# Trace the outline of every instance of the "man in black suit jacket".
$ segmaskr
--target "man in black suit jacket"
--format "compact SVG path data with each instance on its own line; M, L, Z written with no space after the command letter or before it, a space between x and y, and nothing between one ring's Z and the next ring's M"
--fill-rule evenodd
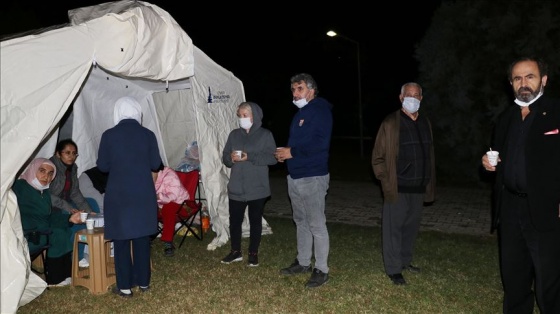
M496 178L494 190L496 210L495 222L499 233L500 265L504 294L503 313L533 313L535 297L541 313L560 313L560 106L560 102L546 97L543 93L547 80L547 66L541 59L526 57L514 61L509 68L509 79L514 91L516 105L509 107L498 117L492 142L492 149L499 151L499 162L495 167L489 164L486 154L482 159L482 164L487 171L496 171Z

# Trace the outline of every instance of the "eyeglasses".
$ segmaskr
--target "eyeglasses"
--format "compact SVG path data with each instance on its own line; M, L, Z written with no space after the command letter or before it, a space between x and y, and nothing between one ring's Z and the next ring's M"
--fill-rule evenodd
M68 156L72 156L77 157L80 155L76 152L67 151L63 151L62 153Z

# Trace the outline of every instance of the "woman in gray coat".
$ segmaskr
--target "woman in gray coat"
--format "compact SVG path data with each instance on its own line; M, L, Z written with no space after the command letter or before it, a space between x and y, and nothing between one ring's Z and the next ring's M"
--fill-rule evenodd
M241 249L242 224L244 217L245 210L248 206L248 213L250 225L250 241L248 253L248 266L258 266L258 251L261 239L262 227L262 219L265 202L271 194L269 180L269 166L277 163L274 154L276 147L275 141L272 134L269 130L262 127L262 121L263 115L262 110L256 103L244 102L238 106L237 114L239 121L240 127L231 131L223 150L222 161L231 171L228 187L231 251L221 262L227 264L243 260Z

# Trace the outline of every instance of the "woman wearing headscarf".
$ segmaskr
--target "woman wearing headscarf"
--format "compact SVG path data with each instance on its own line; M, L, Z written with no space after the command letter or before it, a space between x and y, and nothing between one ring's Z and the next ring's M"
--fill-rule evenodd
M45 230L49 229L53 232L49 236L50 246L48 250L46 276L47 284L51 286L64 286L71 284L72 252L73 244L70 238L72 224L81 223L79 212L71 214L63 210L52 207L49 187L56 174L56 168L53 162L44 158L36 158L29 165L14 184L12 189L16 195L24 232L35 230ZM31 251L36 247L45 245L47 237L41 237L36 241L27 242Z
M131 97L123 97L116 101L114 109L114 127L105 131L102 135L98 155L97 166L101 172L109 173L104 200L104 215L105 237L113 241L116 272L116 286L112 292L123 297L132 297L132 287L139 286L141 292L148 291L151 277L150 254L150 236L157 233L157 210L158 206L152 172L158 172L162 163L155 134L141 125L142 110L138 101Z
M267 129L262 127L263 112L259 105L252 102L243 102L238 106L237 113L240 127L231 131L223 150L222 159L225 166L232 169L228 185L229 212L231 247L230 253L220 261L225 264L243 261L243 256L241 249L242 226L245 210L247 207L250 226L250 241L248 251L248 266L254 267L259 265L258 252L261 240L263 211L267 199L271 194L269 179L269 166L277 163L275 156L276 145L272 133ZM241 154L236 153L238 150Z

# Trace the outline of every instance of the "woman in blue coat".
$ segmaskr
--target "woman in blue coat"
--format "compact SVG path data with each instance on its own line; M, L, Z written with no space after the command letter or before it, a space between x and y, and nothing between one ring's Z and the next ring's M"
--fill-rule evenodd
M133 97L123 97L116 101L114 109L114 127L105 131L101 138L98 156L97 165L100 171L108 173L108 177L104 201L104 213L105 237L113 240L116 271L116 286L113 292L124 297L132 297L131 288L138 285L141 292L148 291L151 276L150 257L150 236L157 233L157 202L152 172L157 172L162 164L157 141L154 133L141 125L142 111L140 105ZM131 254L131 244L133 249Z

